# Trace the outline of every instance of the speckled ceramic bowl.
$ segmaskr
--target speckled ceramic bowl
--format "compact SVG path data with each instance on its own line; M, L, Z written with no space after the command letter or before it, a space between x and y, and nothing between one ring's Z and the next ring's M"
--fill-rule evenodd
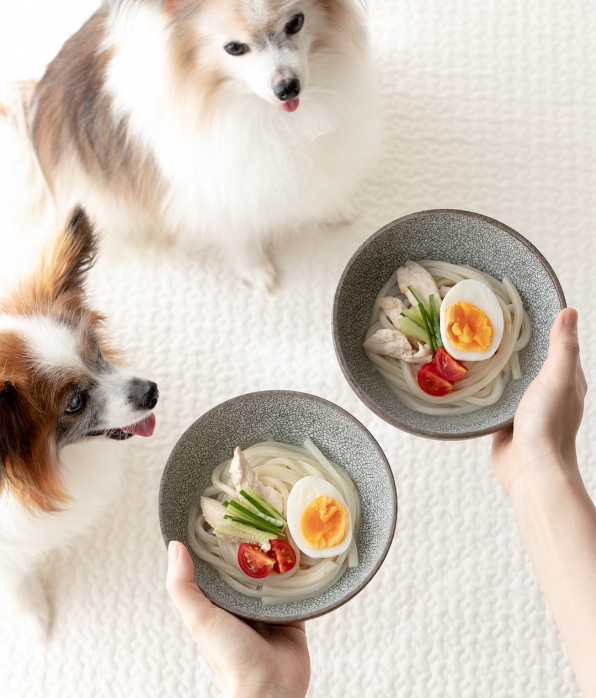
M279 605L265 606L260 600L243 595L229 587L210 565L200 560L191 552L195 568L195 580L204 593L217 605L243 618L273 623L295 622L322 615L338 607L356 595L371 580L385 558L393 538L397 514L397 500L394 480L387 460L374 438L354 417L330 402L308 394L286 391L265 391L243 395L216 406L194 422L176 444L166 464L161 481L159 499L159 512L161 528L166 545L172 540L179 540L189 547L186 533L189 508L198 504L200 495L210 482L211 474L215 466L232 456L235 447L247 448L255 443L270 440L301 446L309 436L326 456L348 472L356 484L360 497L362 510L361 523L356 535L359 565L347 570L335 585L313 598Z
M390 223L374 234L356 251L343 272L336 292L333 311L333 337L337 357L346 379L359 398L374 412L390 424L414 434L436 439L464 439L491 433L510 424L522 395L541 367L547 353L549 331L556 314L566 305L562 289L550 265L535 247L521 235L505 225L485 216L465 211L439 209L410 214ZM403 404L368 359L362 347L365 334L371 322L376 296L397 268L410 259L439 259L453 263L470 265L499 279L509 277L517 288L532 323L532 339L520 353L521 380L509 381L502 396L495 404L464 415L452 416L431 416L412 411Z

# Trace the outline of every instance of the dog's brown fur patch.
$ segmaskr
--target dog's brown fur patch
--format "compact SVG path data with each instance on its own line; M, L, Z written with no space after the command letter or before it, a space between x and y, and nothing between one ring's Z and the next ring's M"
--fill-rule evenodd
M319 38L313 45L313 50L318 51L329 50L340 54L344 51L346 46L350 46L350 52L353 53L356 46L364 58L367 47L367 36L362 30L363 24L358 14L359 10L349 3L342 0L319 0L319 4L323 7L327 20L321 29Z
M55 425L55 410L56 400L63 400L64 396L49 382L32 370L32 360L22 339L12 332L2 332L0 339L0 485L8 486L17 499L28 509L38 509L42 511L56 511L69 499L61 484L56 452L49 452L55 442L52 436Z
M42 170L51 188L55 190L55 181L61 171L68 171L73 165L90 174L119 197L124 198L131 194L150 209L155 202L153 193L160 178L151 157L137 149L129 136L127 118L116 119L113 113L111 98L103 88L108 64L112 53L111 49L103 47L109 13L102 7L64 44L58 55L49 65L34 94L32 105L32 138Z

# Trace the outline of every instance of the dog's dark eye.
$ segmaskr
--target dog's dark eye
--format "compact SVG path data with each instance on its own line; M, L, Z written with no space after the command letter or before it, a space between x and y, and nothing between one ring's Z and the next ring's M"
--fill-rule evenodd
M298 33L301 29L303 25L304 21L304 16L302 13L298 13L289 20L285 27L286 34L291 35Z
M85 404L85 396L84 392L77 392L71 399L65 410L65 413L70 414L74 414L80 412L83 408Z
M243 55L249 51L249 47L247 44L238 42L230 42L224 46L224 50L231 55L236 56Z

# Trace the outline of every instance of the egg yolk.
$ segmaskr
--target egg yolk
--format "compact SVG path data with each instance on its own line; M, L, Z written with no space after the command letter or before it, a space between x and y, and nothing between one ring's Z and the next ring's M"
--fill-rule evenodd
M313 549L322 549L336 546L343 542L348 534L349 526L349 515L345 506L337 500L329 496L321 495L316 498L305 508L300 521L301 531L306 543Z
M484 311L471 304L464 302L460 302L450 305L445 311L445 321L446 333L452 345L458 349L471 352L484 352L491 346L494 335L494 330L490 320Z

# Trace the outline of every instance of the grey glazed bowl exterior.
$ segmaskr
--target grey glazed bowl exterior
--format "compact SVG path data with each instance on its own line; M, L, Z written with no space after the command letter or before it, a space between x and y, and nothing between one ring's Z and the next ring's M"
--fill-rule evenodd
M397 498L394 480L388 461L374 438L354 417L332 403L309 394L289 391L264 391L239 396L216 406L198 419L186 430L173 449L162 474L159 496L159 513L161 529L166 545L172 540L179 540L188 547L195 566L195 581L209 599L217 605L245 619L274 623L296 622L320 616L340 606L353 597L370 581L381 565L390 547L396 526ZM355 482L360 496L362 511L360 529L355 533L359 560L358 567L349 570L330 588L313 598L281 605L267 606L230 588L208 564L198 559L190 550L187 539L187 520L190 506L198 504L200 495L209 483L214 466L231 457L236 446L243 448L268 439L301 446L309 436L324 454L347 472Z
M336 291L333 310L333 339L337 358L345 377L356 394L373 412L393 426L414 434L437 439L464 439L492 433L510 424L522 395L541 367L547 353L550 327L557 313L567 305L558 279L549 264L539 251L519 233L494 219L467 211L444 209L436 209L411 214L389 223L364 242L349 261L341 277ZM507 277L515 284L531 320L532 337L528 345L520 353L521 380L510 380L498 403L468 414L453 416L436 416L417 413L403 405L368 359L362 347L365 334L371 322L375 300L380 290L397 268L408 260L438 259L454 263L470 265L499 279Z

